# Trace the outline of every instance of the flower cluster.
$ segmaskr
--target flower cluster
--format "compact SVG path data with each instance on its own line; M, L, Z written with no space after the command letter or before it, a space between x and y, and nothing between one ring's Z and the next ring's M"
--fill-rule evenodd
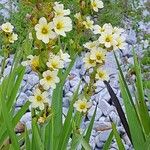
M60 82L60 80L58 76L58 73L59 69L64 68L64 66L65 64L70 62L70 55L66 53L62 53L64 52L61 50L56 54L54 54L51 52L49 53L49 57L47 63L46 62L47 70L42 73L42 77L39 83L39 86L43 88L41 89L45 92L50 89L52 89L52 90L56 88L56 84ZM28 55L30 56L26 57L29 59L27 61L23 61L22 64L24 66L28 66L29 64L33 70L37 70L37 69L39 66L39 56ZM48 101L44 101L44 97L43 100L41 97L41 101L37 101L37 90L39 95L39 89L37 88L34 94L34 99L32 96L30 101L34 104L31 105L35 108L35 106L39 106L37 105L41 103L45 103ZM42 106L38 108L42 109L44 107Z
M45 17L41 17L38 21L38 22L34 23L34 30L29 32L29 39L33 41L35 41L34 51L39 51L39 54L38 52L32 53L37 55L31 55L27 56L27 60L23 61L22 64L24 66L29 66L33 69L32 70L38 73L40 79L37 87L35 90L34 96L32 96L30 100L32 104L30 105L34 108L38 108L42 110L46 107L43 107L46 102L47 104L47 99L46 101L43 99L47 97L42 95L46 93L44 92L50 91L48 90L53 91L56 87L57 83L59 83L60 79L58 75L59 70L64 68L70 61L71 63L70 55L67 53L65 53L61 44L60 37L58 36L66 36L66 33L72 30L72 21L70 17L67 16L70 14L70 10L64 8L64 5L58 2L54 2L52 9L52 14L54 15L50 18ZM43 56L40 52L43 51L44 50L45 59ZM51 42L55 44L50 45ZM42 65L40 61L40 60L42 59ZM59 51L57 47L57 45L59 47ZM42 68L41 70L41 66L45 66ZM40 106L41 102L43 104ZM55 51L57 48L57 52Z
M0 28L1 28L1 30L5 33L6 37L9 42L9 43L13 43L18 39L18 35L14 33L13 32L14 27L11 23L7 22L3 24L2 24Z
M41 40L45 43L48 44L50 39L54 39L58 36L60 35L65 37L66 36L66 32L68 32L72 30L72 20L67 15L71 14L69 9L65 10L64 7L64 5L57 2L55 2L54 5L53 10L54 8L54 15L55 13L54 17L51 22L47 22L46 18L44 17L40 18L38 24L35 25L35 27L36 35L37 39Z
M123 34L124 30L122 28L112 27L113 26L109 23L103 25L102 27L98 25L94 25L94 21L90 20L88 16L86 23L87 22L89 24L85 24L85 22L82 23L84 23L86 28L92 30L93 34L98 35L98 39L95 41L90 41L84 44L83 46L88 50L83 59L84 64L86 69L88 70L91 68L93 68L93 70L96 70L95 77L96 81L95 85L98 86L100 80L101 81L107 81L109 80L109 76L108 76L106 71L104 70L103 69L103 65L105 64L107 52L108 52L119 49L125 49L126 44L125 39L125 35Z
M121 28L114 27L114 29L110 23L108 24L104 24L101 28L99 25L95 25L93 28L93 33L96 34L100 35L98 40L102 47L103 47L108 51L110 51L120 49L125 49L126 44L125 41L125 35L123 35L121 34L125 31Z

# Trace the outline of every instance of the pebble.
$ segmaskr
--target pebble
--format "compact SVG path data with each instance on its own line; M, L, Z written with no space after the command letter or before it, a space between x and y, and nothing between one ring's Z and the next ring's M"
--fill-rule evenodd
M113 111L112 112L111 111L109 115L111 119L116 125L119 125L120 121L120 119L117 114Z
M25 113L22 117L20 121L21 123L26 124L26 122L31 121L31 112L26 112L28 113Z
M87 116L90 121L93 115L96 107L97 106L92 106L89 110ZM95 118L96 121L100 119L99 118L102 116L102 112L98 107L97 110Z
M108 138L112 130L110 129L111 130L107 130L100 132L100 133L96 138L98 139L96 140L98 145L99 142L105 142Z
M23 106L28 99L28 96L24 93L20 93L20 94L16 102L16 107L18 107Z
M93 128L95 129L93 130L99 131L103 131L111 129L111 123L109 122L104 121L106 120L98 120L100 121L95 121L94 124Z
M136 43L137 39L136 36L136 32L133 30L129 30L128 34L127 32L128 38L126 40L127 43L131 44L131 45Z
M31 86L35 86L39 81L39 77L37 75L33 74L29 74L27 77L27 81Z
M64 97L63 100L63 107L64 107L68 108L70 103L69 100L69 98L68 97Z
M114 110L114 109L106 100L102 99L99 101L99 102L98 106L104 115L107 116L110 112Z
M8 75L9 75L9 74L11 70L11 66L7 66L4 71L3 75L4 77Z

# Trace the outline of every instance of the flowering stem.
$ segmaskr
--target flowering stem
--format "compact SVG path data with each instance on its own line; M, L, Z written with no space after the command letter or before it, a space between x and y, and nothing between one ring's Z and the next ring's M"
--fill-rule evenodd
M6 64L6 59L7 59L4 55L4 59L2 61L2 66L0 74L0 80L3 76L4 71Z
M60 36L58 36L58 43L61 49L62 51L63 49L63 47L61 41Z

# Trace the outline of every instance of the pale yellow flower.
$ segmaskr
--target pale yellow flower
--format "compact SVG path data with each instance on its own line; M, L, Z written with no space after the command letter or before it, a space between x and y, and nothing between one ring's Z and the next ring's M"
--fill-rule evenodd
M64 5L59 3L60 2L55 2L54 4L56 5L53 7L55 15L55 17L58 16L62 16L62 17L70 14L70 10L69 9L65 10L64 7Z
M120 49L124 50L126 46L127 45L125 41L125 37L116 35L115 39L116 41L115 45L113 46L114 50ZM115 35L114 34L114 36L115 36Z
M43 71L42 77L43 75L43 79L40 80L40 83L46 91L47 90L50 88L55 89L56 87L56 83L59 83L60 80L57 75L58 73L59 72L55 70L53 71L48 70L44 72Z
M79 100L75 102L73 106L75 107L77 111L81 112L86 113L89 108L91 107L91 103L90 102L86 102L88 101L84 98L83 100Z
M100 41L92 41L94 42L90 41L88 42L87 42L84 44L83 45L84 47L90 50L95 49L97 46L98 48L99 42Z
M113 32L113 28L111 24L104 24L102 27L98 25L94 25L93 28L93 33L96 34L102 34L104 32L111 34Z
M64 67L63 62L59 56L55 55L54 57L50 57L47 63L46 64L50 69L55 70L59 69Z
M95 67L96 65L96 61L91 59L90 58L90 53L86 53L84 58L83 59L84 65L86 69L88 69L92 67Z
M66 32L68 32L72 30L72 20L68 17L55 17L53 20L53 25L55 32L59 35L61 35L65 37L66 35L65 31Z
M74 17L79 20L81 20L82 19L81 14L80 12L79 12L75 14Z
M123 33L124 32L126 31L122 28L114 27L113 30L113 34L118 34L119 35Z
M103 64L105 61L106 54L105 50L101 48L96 48L98 49L93 49L91 52L90 59L93 60L94 60L98 63Z
M49 41L49 39L53 39L57 36L56 35L52 30L53 29L53 25L50 21L50 23L47 23L47 21L45 17L43 17L39 19L39 22L36 26L35 24L36 35L37 39L41 40L45 43L48 43Z
M99 38L99 41L102 45L103 43L105 47L108 48L113 47L111 46L116 45L116 41L113 35L114 34L108 34L110 33L103 32Z
M97 68L97 72L95 78L98 80L105 81L103 80L108 81L109 79L109 77L106 71L101 69L100 67L98 70Z
M95 21L91 20L91 19L88 15L86 18L86 21L83 21L83 25L84 25L86 29L91 29L92 31L94 22Z
M12 33L14 28L13 24L12 26L11 23L7 22L3 24L2 23L1 28L2 30L7 33Z
M34 96L30 96L29 99L29 100L31 103L31 107L36 108L40 108L38 109L43 110L44 108L44 104L47 103L48 103L48 94L45 90L45 92L40 91L42 90L36 89L34 92Z
M15 42L18 38L18 35L13 33L11 35L10 34L8 38L10 43L14 43L14 40Z
M37 67L38 69L39 65L39 56L34 55L36 56L30 55L28 57L27 55L27 60L22 62L21 64L24 66L31 66L32 68L36 70Z
M60 57L62 61L63 59L63 62L67 63L71 62L70 55L67 53L63 53L63 52L60 48L59 54L59 58Z
M94 11L97 12L98 12L98 9L100 9L104 7L103 2L100 0L91 0L91 5Z

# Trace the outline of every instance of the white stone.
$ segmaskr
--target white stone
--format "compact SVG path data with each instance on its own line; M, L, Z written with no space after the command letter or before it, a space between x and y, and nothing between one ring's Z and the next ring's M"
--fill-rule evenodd
M4 73L3 72L4 77L8 75L9 75L9 74L11 70L11 66L7 66L7 68L5 68Z
M112 112L111 111L109 115L111 119L115 124L119 125L118 124L120 123L120 119L117 114L113 111Z
M72 97L73 93L70 91L68 92L67 92L65 96L68 97Z
M98 136L99 141L105 142L108 138L112 130L110 129L111 130L107 130L100 132L100 134Z
M87 116L90 121L94 113L96 106L92 106L89 110ZM102 115L102 113L100 109L98 107L97 110L95 118L96 121L99 120L99 119Z
M31 121L27 121L25 124L28 130L30 130L32 128L31 123Z
M16 102L16 107L18 107L23 106L28 99L28 96L24 93L20 93L20 94Z
M63 107L67 107L68 108L70 103L69 100L69 98L68 97L64 97L63 100Z
M79 82L80 82L80 78L78 77L73 78L71 81L70 79L70 84L73 88L73 86L78 86Z
M29 121L31 121L31 112L27 112L27 113L23 115L20 121L24 124Z
M98 106L101 110L104 115L107 116L110 112L114 110L114 109L111 105L107 103L107 101L103 99L102 98L99 102Z
M37 75L33 74L29 74L28 77L27 81L31 86L35 86L39 81L39 77Z

